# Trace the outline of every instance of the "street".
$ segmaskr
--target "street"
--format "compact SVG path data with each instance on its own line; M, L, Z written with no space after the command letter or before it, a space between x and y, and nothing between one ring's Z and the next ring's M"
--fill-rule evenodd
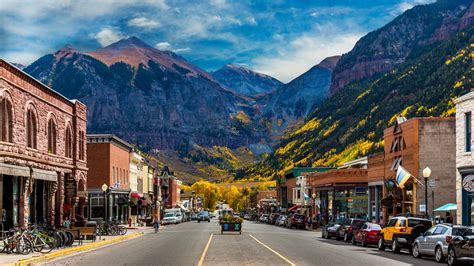
M416 259L407 253L394 254L389 251L379 251L374 247L365 248L333 240L322 239L320 232L293 230L265 224L260 224L248 221L244 222L242 235L230 234L221 235L215 218L209 223L190 222L177 225L168 225L157 234L151 233L135 239L84 253L50 261L47 265L132 265L202 265L246 265L387 265L439 265L431 259Z

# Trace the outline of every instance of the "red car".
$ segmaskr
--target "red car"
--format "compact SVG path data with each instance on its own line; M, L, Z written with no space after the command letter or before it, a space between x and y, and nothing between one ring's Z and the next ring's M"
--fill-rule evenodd
M377 245L380 238L379 234L382 229L380 225L368 222L366 222L360 229L356 229L354 232L354 236L352 239L352 244L355 245L360 242L362 246L373 245Z

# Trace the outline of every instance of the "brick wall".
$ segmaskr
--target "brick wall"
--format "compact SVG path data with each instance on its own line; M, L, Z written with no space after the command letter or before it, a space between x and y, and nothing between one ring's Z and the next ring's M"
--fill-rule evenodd
M110 185L111 181L110 176L111 176L110 147L110 143L87 143L88 149L87 159L89 170L89 179L87 185L88 189L95 188L99 190L104 183Z
M454 118L446 118L444 119L425 119L419 121L419 134L420 152L419 169L417 173L421 182L422 178L422 172L425 167L429 167L432 171L430 179L435 181L435 188L428 188L428 211L431 216L433 207L436 208L448 203L452 203L456 202L456 159L456 145L455 122ZM424 191L418 191L417 196L417 209L420 204L424 204L425 196ZM434 191L434 206L433 206L432 191ZM435 213L435 215L444 215L444 213Z

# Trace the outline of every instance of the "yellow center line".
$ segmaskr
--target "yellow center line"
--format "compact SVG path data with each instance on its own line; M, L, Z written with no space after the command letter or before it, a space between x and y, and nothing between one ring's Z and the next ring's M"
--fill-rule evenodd
M202 266L207 252L211 242L213 235L214 234L211 234L209 239L202 254L200 259L198 263L198 266Z
M253 236L252 235L248 235L252 238L257 242L275 254L288 263L289 265L294 266L296 265L288 259L282 255L265 244Z

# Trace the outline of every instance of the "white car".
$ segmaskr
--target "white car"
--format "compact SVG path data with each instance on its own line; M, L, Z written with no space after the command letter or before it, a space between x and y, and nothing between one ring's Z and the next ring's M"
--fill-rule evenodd
M177 224L181 222L181 215L180 215L176 213L166 213L164 216L163 221L162 219L161 224Z

